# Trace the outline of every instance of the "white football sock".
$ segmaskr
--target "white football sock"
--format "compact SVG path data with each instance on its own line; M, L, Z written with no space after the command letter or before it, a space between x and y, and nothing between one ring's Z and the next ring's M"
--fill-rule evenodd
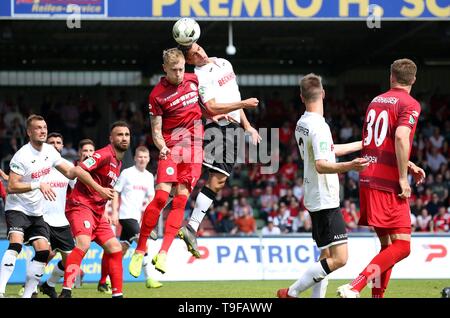
M325 298L328 284L328 277L327 275L324 279L317 283L313 285L312 289L312 293L311 298Z
M195 206L189 221L189 225L197 232L200 225L202 221L213 202L213 199L210 198L203 193L201 191L196 198Z
M31 297L34 291L35 292L40 280L43 276L46 264L46 263L39 262L35 260L33 260L30 264L27 270L27 277L25 286L25 290L23 295L22 298L31 298Z
M5 293L6 286L14 270L17 257L18 257L18 253L14 250L7 249L4 254L1 262L0 275L0 293Z
M64 277L64 269L63 271L60 267L60 263L62 267L62 264L60 260L54 268L51 274L51 277L47 280L47 284L51 287L55 287L55 286L59 281L60 279Z
M142 264L144 275L145 280L146 280L151 277L150 273L152 268L153 267L148 265L151 265L151 258L149 254L147 253L145 253L143 261L143 266Z
M316 262L310 267L306 271L301 278L297 280L294 284L291 285L289 289L288 294L293 297L297 297L299 293L303 292L315 284L319 282L327 276L327 274L320 262Z

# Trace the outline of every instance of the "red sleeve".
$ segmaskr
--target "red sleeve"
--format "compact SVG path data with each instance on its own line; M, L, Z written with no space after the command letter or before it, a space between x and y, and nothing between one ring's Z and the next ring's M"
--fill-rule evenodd
M95 152L92 157L87 158L87 159L82 162L79 163L79 166L83 169L89 172L93 171L103 166L106 161L106 156L98 152Z
M404 105L400 105L397 123L397 127L401 126L405 126L410 128L412 131L417 125L418 119L421 111L420 104L416 101L414 101Z
M155 93L155 89L154 89L149 96L149 115L152 116L162 116L163 112L161 106L157 100L154 91Z
M7 196L5 188L2 182L0 180L0 196L3 200L4 202L6 199L6 194Z

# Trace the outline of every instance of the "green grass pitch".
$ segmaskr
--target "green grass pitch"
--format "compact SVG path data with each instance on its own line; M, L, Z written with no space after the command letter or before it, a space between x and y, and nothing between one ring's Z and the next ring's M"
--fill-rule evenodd
M206 281L202 282L196 281L190 281L188 282L163 282L163 287L156 289L147 289L143 282L129 283L124 283L124 294L126 298L271 298L276 297L276 291L280 288L288 287L293 281ZM391 280L385 296L388 298L439 298L442 288L450 286L450 279L434 280ZM85 283L81 289L74 289L73 294L73 298L108 298L112 296L97 292L97 284L89 283ZM327 298L336 298L336 291L337 287L348 282L348 280L330 280L327 291ZM17 285L9 285L7 288L7 297L18 297L17 294L21 286ZM361 296L362 298L366 298L370 297L370 288L365 288ZM310 297L310 291L306 291L301 297ZM57 291L60 292L61 286L57 284ZM39 298L46 298L47 296L39 294Z

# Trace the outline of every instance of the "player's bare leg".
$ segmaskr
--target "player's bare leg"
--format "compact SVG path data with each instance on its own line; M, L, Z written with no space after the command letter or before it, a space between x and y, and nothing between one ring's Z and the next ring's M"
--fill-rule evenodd
M188 225L180 229L178 236L186 243L188 251L191 252L194 257L200 258L200 252L199 252L196 238L196 234L202 221L213 202L217 194L224 186L228 177L225 174L217 172L210 172L207 182L198 195L196 200L194 209L191 215Z

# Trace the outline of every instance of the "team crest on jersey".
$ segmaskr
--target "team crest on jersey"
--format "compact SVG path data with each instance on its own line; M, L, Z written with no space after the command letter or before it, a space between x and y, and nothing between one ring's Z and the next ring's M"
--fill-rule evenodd
M86 229L89 229L91 226L90 222L86 220L83 222Z
M91 158L87 158L83 163L87 168L90 168L96 164L96 162L94 158L90 157Z
M166 170L167 175L171 176L171 175L175 174L173 173L175 172L173 167L168 167Z
M191 89L195 91L197 90L197 86L193 83L191 83L190 86Z
M409 121L409 125L410 123L411 125L415 124L415 120L413 116L414 115L410 115Z

